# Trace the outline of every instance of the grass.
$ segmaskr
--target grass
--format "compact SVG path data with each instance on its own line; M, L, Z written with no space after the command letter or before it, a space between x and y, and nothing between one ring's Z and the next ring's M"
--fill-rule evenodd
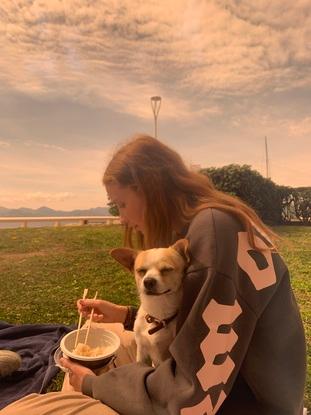
M136 302L136 291L133 281L129 274L121 270L118 264L108 254L109 250L122 244L121 228L116 227L71 227L49 228L9 229L0 231L0 319L13 323L54 323L71 324L76 322L77 316L75 302L82 294L85 287L89 288L90 296L98 289L98 296L115 302L127 304Z
M305 405L311 410L311 277L311 227L297 226L283 226L273 228L282 238L279 249L290 271L293 289L300 309L305 331L307 343L307 381L305 397Z
M133 278L116 263L109 255L109 250L122 244L122 229L117 226L75 226L75 227L12 229L0 229L0 319L12 323L58 323L68 325L77 323L76 299L81 296L85 287L89 288L91 295L98 289L98 296L120 304L137 304L137 296ZM300 308L308 342L308 378L306 392L306 406L311 407L311 303L310 299L311 287L311 227L276 227L275 231L282 237L279 248L290 270L293 288ZM61 373L50 385L49 390L58 390L62 380Z

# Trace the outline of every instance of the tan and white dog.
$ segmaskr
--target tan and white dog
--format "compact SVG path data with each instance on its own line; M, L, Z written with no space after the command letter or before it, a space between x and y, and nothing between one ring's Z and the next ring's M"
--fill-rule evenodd
M150 359L155 367L170 356L168 348L175 336L176 332L176 319L179 309L182 296L182 282L185 269L189 263L188 244L187 239L180 239L173 245L167 248L158 248L142 251L138 251L127 248L119 248L111 250L111 256L121 264L134 273L137 287L141 303L137 314L134 326L135 338L137 345L137 361L150 364Z

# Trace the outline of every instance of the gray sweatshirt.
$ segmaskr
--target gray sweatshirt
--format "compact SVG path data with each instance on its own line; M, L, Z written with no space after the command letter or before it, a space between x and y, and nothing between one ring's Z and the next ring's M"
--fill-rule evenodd
M182 304L177 319L177 334L170 347L171 357L156 368L137 363L122 366L97 377L86 376L83 383L83 393L98 399L123 415L213 415L302 415L306 365L306 348L303 326L291 287L287 268L278 253L267 250L255 251L250 247L245 230L237 220L230 215L215 209L207 209L200 212L190 224L186 237L190 243L191 262L184 279ZM257 244L264 247L270 243L259 233L256 237Z

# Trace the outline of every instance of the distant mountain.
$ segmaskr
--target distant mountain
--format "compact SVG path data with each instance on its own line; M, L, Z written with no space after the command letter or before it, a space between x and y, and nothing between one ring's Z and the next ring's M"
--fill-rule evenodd
M105 216L110 215L108 207L98 207L89 209L68 211L54 210L48 207L41 207L37 209L31 209L22 207L17 209L9 209L4 207L0 207L0 217L30 217L49 216L53 217L58 216Z

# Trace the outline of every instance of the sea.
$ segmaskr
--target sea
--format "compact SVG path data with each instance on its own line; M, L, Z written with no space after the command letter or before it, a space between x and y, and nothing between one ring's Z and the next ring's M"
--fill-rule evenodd
M56 220L54 219L50 219L52 220L48 220L44 221L44 220L38 222L29 220L27 223L27 228L53 227L57 226L56 225ZM23 227L23 223L22 221L18 221L18 217L16 222L1 222L0 220L0 230L3 229L10 229L21 228ZM73 219L72 221L68 220L60 222L60 226L80 226L83 219L83 217L80 218L82 219ZM87 225L102 225L105 223L98 221L98 222L90 220Z
M30 228L50 227L56 226L55 225L55 220L54 222L48 221L44 221L40 222L28 222L27 227ZM22 227L22 223L20 222L16 222L11 223L0 223L0 229L9 229L20 228ZM60 225L62 226L71 225L69 226L76 225L79 223L76 221L72 223L66 222L67 223Z

